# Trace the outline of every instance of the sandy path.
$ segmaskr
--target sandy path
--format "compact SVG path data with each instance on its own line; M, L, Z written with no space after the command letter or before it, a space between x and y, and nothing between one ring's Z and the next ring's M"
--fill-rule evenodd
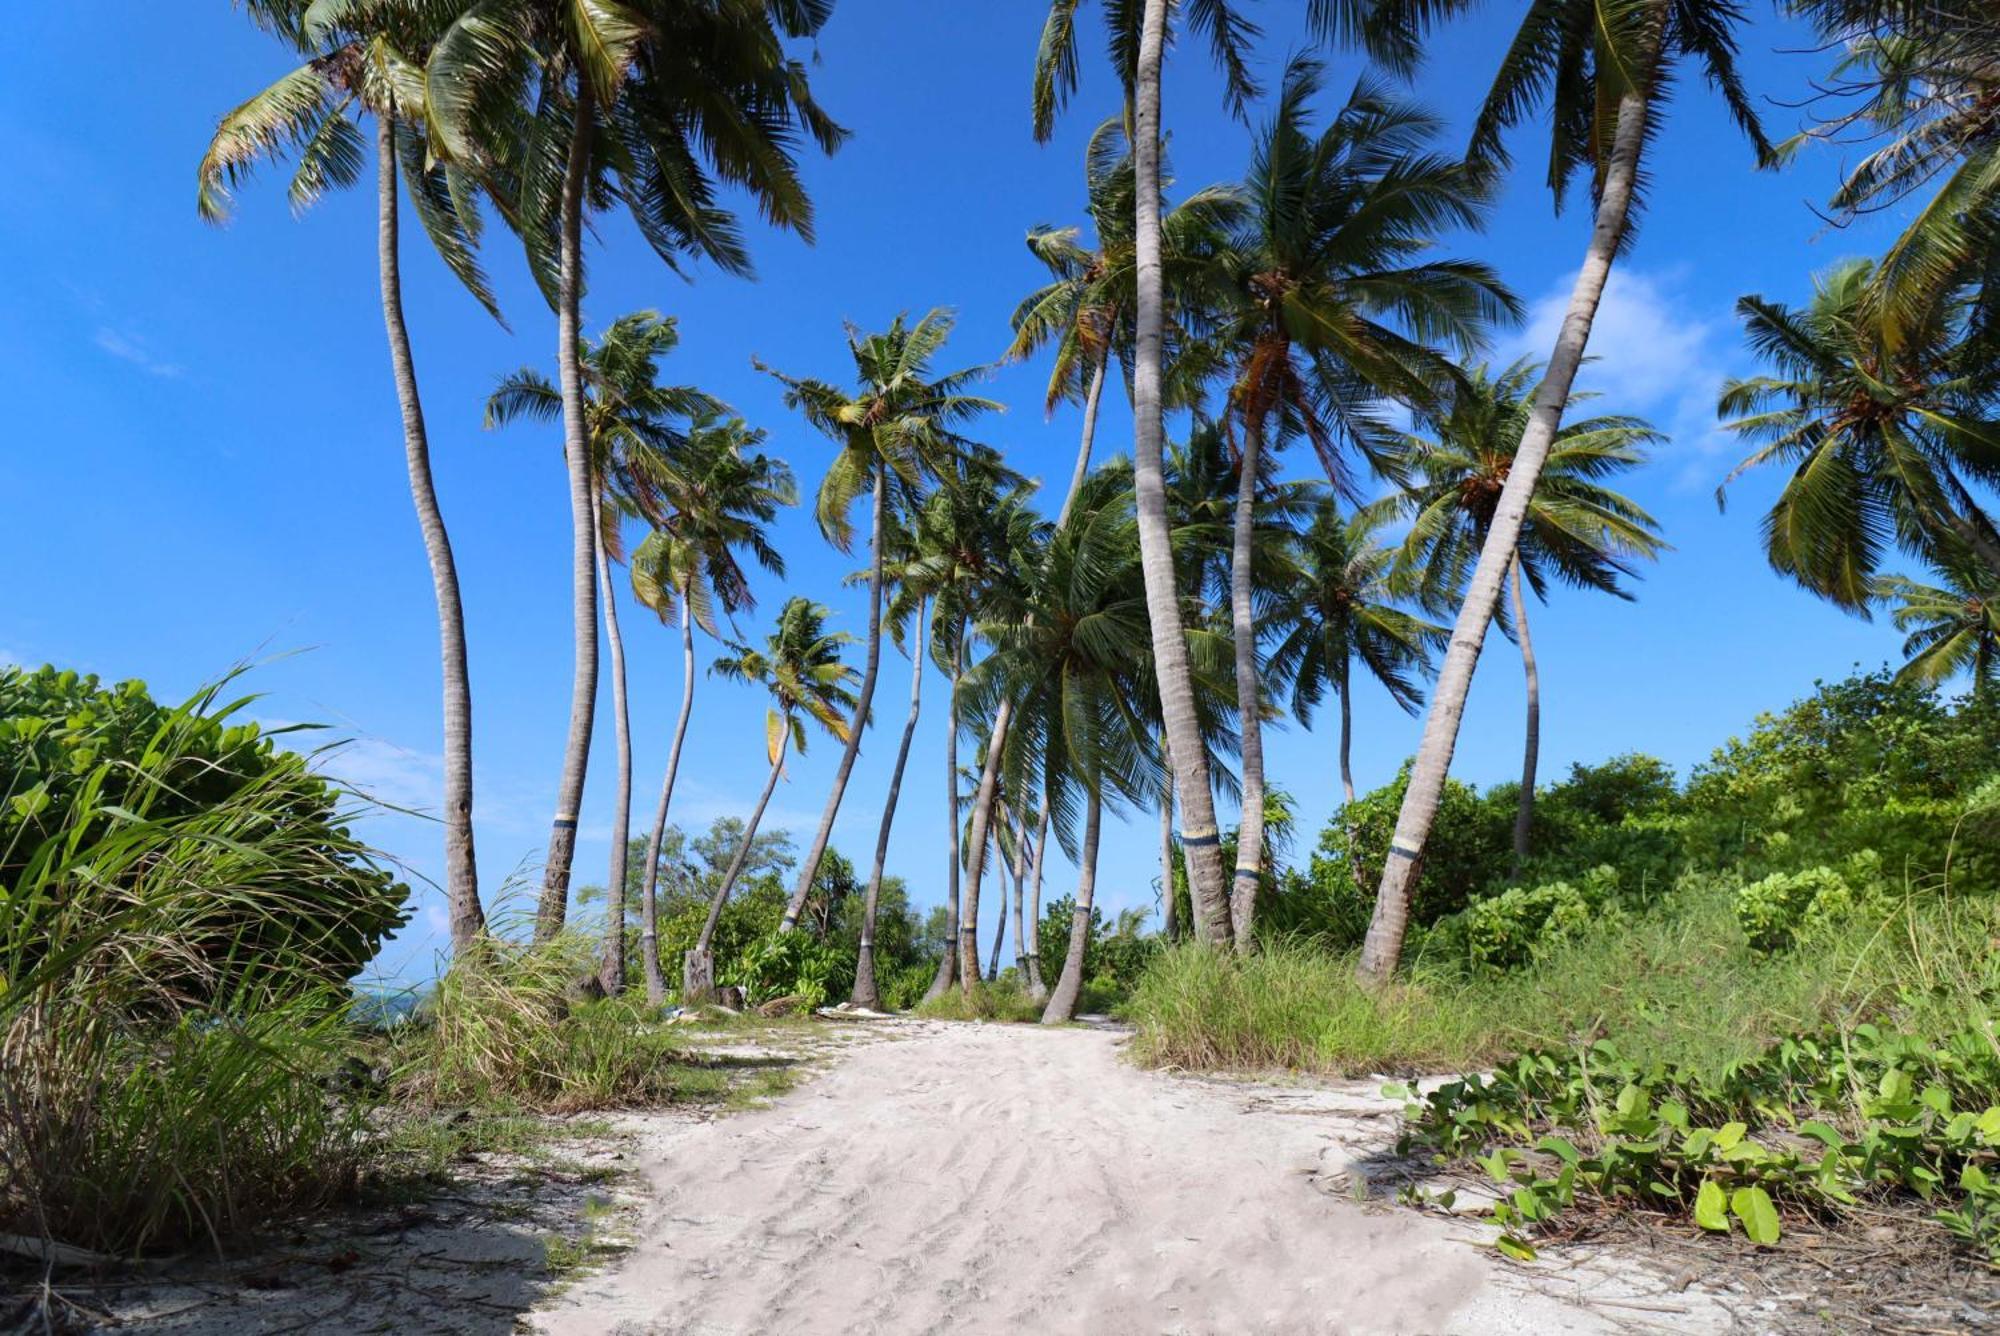
M610 1271L582 1281L533 1321L554 1336L654 1333L1292 1333L1721 1330L1728 1317L1633 1273L1563 1276L1567 1299L1523 1283L1453 1222L1354 1201L1342 1171L1353 1156L1393 1135L1380 1103L1359 1092L1315 1092L1180 1079L1139 1070L1123 1059L1110 1032L1025 1026L898 1023L768 1109L712 1122L649 1125L640 1164L653 1192L632 1250Z

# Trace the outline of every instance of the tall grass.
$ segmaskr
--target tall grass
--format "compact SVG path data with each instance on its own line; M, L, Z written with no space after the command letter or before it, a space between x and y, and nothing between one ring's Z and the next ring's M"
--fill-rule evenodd
M214 717L213 689L168 713L137 754L90 763L32 848L7 851L16 872L0 890L0 1230L113 1254L212 1242L345 1189L352 1182L364 1140L361 1112L330 1100L326 1087L343 1031L347 993L326 981L322 939L297 932L299 898L346 874L367 851L289 818L301 800L324 792L303 766L274 767L207 804L156 815ZM25 786L14 776L4 797L51 803L46 785ZM318 903L319 921L340 932L339 914Z
M1377 996L1354 983L1352 955L1280 940L1245 960L1188 944L1166 953L1145 975L1125 1013L1138 1028L1134 1050L1143 1061L1192 1069L1283 1069L1346 1075L1463 1070L1530 1048L1564 1048L1606 1038L1629 1056L1714 1070L1760 1053L1771 1040L1795 1031L1886 1019L1922 1033L1954 1031L1991 996L1996 969L1990 945L1997 927L1991 902L1918 899L1788 952L1762 956L1749 949L1722 889L1687 890L1645 914L1609 919L1514 973L1477 978L1417 964L1408 978Z
M580 995L576 985L594 974L599 941L594 934L573 930L536 945L488 935L461 952L413 1017L393 1032L391 1055L395 1096L421 1107L467 1106L493 1110L565 1113L726 1096L730 1083L722 1065L691 1057L682 1030L666 1024L637 996L606 999Z

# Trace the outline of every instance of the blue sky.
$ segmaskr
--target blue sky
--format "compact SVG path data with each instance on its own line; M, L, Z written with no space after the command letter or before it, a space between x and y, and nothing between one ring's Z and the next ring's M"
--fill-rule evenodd
M287 69L286 55L221 0L198 5L30 7L14 24L21 51L94 53L91 95L78 97L72 60L18 61L0 90L0 148L13 182L0 225L10 280L0 287L0 360L12 381L12 441L1 453L1 658L145 679L170 698L249 658L263 719L319 721L353 741L334 767L398 804L433 804L440 772L434 607L409 500L376 291L371 187L291 218L276 173L255 181L222 231L195 218L193 169L219 114ZM1783 174L1762 174L1697 78L1687 78L1658 145L1640 244L1614 279L1585 377L1604 411L1644 413L1675 438L1629 486L1675 544L1629 603L1561 591L1535 621L1544 685L1543 776L1624 750L1650 751L1684 771L1757 713L1896 648L1893 632L1848 618L1784 584L1761 561L1755 522L1777 479L1750 478L1721 515L1711 493L1736 456L1712 420L1717 382L1750 371L1730 309L1741 293L1800 299L1814 270L1877 247L1893 216L1844 233L1814 217L1840 165L1820 151ZM673 277L622 223L607 221L592 252L587 327L646 306L678 316L684 342L666 370L733 403L813 488L830 450L787 411L751 356L789 372L846 379L842 321L879 327L901 310L957 309L950 366L990 361L1005 347L1007 314L1041 276L1021 242L1028 226L1078 217L1083 140L1116 101L1092 42L1083 89L1048 147L1028 135L1027 89L1040 5L843 0L816 49L819 98L855 135L838 156L805 164L820 218L817 246L751 225L759 281ZM486 257L513 329L495 326L411 236L405 255L407 298L442 499L461 568L473 656L480 865L488 893L542 854L564 732L570 666L567 501L554 431L481 432L479 407L498 372L552 361L553 322L507 236L494 235ZM1495 359L1547 350L1588 225L1583 212L1555 216L1540 180L1541 130L1516 137L1520 166L1487 233L1448 244L1496 265L1533 309L1526 328L1497 336ZM761 698L704 676L675 818L692 827L747 808L763 779ZM1225 115L1204 52L1193 45L1171 58L1165 103L1176 173L1185 187L1238 178L1249 130ZM650 810L679 693L677 642L625 594L640 814ZM919 731L889 864L927 904L943 885L942 711L932 708ZM1481 785L1517 775L1522 710L1519 660L1496 638L1475 684L1454 773ZM1062 485L1075 446L1076 413L1042 414L1043 365L998 369L987 391L1012 407L983 430L1023 470ZM755 634L791 592L827 601L847 630L863 630L865 603L801 509L777 528L791 578L763 581ZM1496 63L1508 5L1442 35L1416 92L1460 128ZM879 734L864 748L834 840L858 859L871 847L907 685L907 662L886 656ZM1320 733L1283 727L1267 740L1272 778L1300 799L1303 855L1337 800L1330 710ZM1746 33L1745 68L1776 132L1790 133L1814 58L1798 31L1766 22ZM1143 814L1107 828L1098 894L1109 909L1152 901L1155 827ZM1418 724L1366 687L1357 693L1356 770L1364 786L1385 781L1415 744ZM613 775L607 696L585 812L578 881L602 880ZM769 820L809 837L837 756L821 741L780 790ZM422 888L414 922L380 962L389 976L427 973L442 935L437 895ZM436 826L384 816L368 831L421 878L439 870ZM1259 70L1268 85L1302 38L1293 4L1246 2L1266 28ZM1129 451L1130 414L1108 395L1100 449ZM1330 104L1360 68L1334 55ZM1050 895L1072 875L1052 864Z

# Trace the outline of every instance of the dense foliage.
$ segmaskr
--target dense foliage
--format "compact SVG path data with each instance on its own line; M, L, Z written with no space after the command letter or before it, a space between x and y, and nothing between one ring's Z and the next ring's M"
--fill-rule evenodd
M213 948L220 971L207 986L225 986L246 972L282 962L289 980L335 982L360 972L387 934L404 923L407 891L351 832L341 789L315 774L306 759L240 716L248 701L223 702L213 687L180 707L157 704L137 680L105 688L96 677L46 668L0 668L0 883L17 909L28 896L78 901L77 911L109 921L158 869L152 862L132 862L117 872L73 862L78 845L115 841L138 822L160 831L231 808L251 821L242 858L223 845L180 848L212 881L206 910L186 930ZM274 841L291 851L283 862L254 856Z

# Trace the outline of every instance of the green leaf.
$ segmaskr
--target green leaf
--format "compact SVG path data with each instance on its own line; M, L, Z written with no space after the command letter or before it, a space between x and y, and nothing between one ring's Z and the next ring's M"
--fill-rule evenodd
M1535 1260L1537 1256L1536 1250L1525 1240L1514 1234L1502 1234L1495 1242L1496 1248L1511 1259L1521 1262L1530 1262Z
M1712 1180L1704 1180L1698 1190L1694 1210L1694 1220L1701 1229L1714 1232L1728 1232L1729 1227L1725 1194L1722 1188Z
M1731 1198L1730 1207L1732 1212L1742 1223L1751 1242L1764 1246L1775 1245L1779 1239L1781 1230L1779 1218L1773 1203L1763 1188L1752 1186L1737 1189Z

